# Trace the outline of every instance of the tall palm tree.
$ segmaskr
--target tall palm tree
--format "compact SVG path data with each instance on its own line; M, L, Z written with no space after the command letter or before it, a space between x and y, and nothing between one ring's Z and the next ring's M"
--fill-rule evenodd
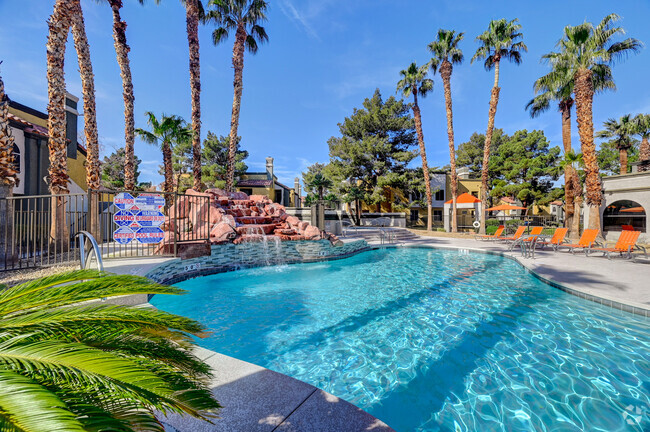
M186 127L186 123L180 116L167 116L163 114L159 121L152 112L146 112L147 121L152 131L148 131L140 128L135 129L136 134L147 143L160 146L163 154L164 180L163 188L164 192L173 192L174 185L172 159L172 145L181 142L190 138L194 134Z
M641 172L650 170L650 144L649 140L650 136L650 114L638 114L634 119L634 135L638 135L642 139L639 151L639 161L642 163L638 166L638 170Z
M226 181L226 191L233 191L236 148L243 82L244 55L245 49L254 55L258 50L258 43L268 42L268 36L264 28L259 24L267 20L266 11L268 6L266 0L210 0L209 4L212 8L207 15L207 19L213 21L218 27L213 32L213 43L217 45L226 40L230 31L235 31L235 37L232 60L234 71L234 94L231 119L230 142Z
M200 336L205 327L192 320L153 309L111 305L97 301L102 298L133 294L182 294L183 290L156 284L143 277L103 274L95 271L81 270L38 279L12 287L0 286L0 407L0 431L81 431L96 430L133 431L137 430L164 431L154 412L187 414L196 418L210 420L219 406L207 386L210 368L191 353L191 335Z
M450 157L451 184L452 204L452 211L451 232L457 232L457 180L453 119L452 100L450 82L453 69L453 64L461 64L464 58L463 54L458 45L464 36L463 32L457 33L452 30L438 29L437 39L428 45L429 51L434 55L430 63L434 73L438 70L443 82L447 121L447 127Z
M565 27L563 38L558 42L559 52L544 55L553 65L558 64L568 69L573 75L577 119L585 172L586 202L589 213L589 229L601 229L600 212L600 206L602 202L602 191L594 139L593 116L593 96L595 92L593 82L594 67L602 65L611 65L614 60L622 59L631 52L637 52L643 44L632 37L619 42L613 42L612 38L619 34L624 34L624 29L613 25L620 18L615 14L609 14L596 26L587 22L574 27L570 26Z
M482 169L481 202L482 210L479 233L485 234L485 228L488 193L488 170L491 144L494 127L494 121L497 109L500 89L499 84L499 77L500 63L502 59L507 59L517 64L521 64L521 51L527 51L527 46L520 40L524 37L520 31L522 27L516 18L508 22L505 18L490 22L487 30L476 38L480 45L470 62L485 58L484 66L487 71L494 69L495 73L494 83L491 94L488 123L484 147L484 155Z
M200 60L199 49L198 26L200 20L204 18L204 10L201 0L182 0L186 9L186 27L189 49L189 63L192 111L192 144L194 189L198 191L202 190L202 183L201 178L202 174L201 163L201 121L200 98L201 89L200 74Z
M402 93L404 97L409 97L413 94L414 102L412 106L422 163L427 199L427 231L432 231L432 199L431 184L426 154L425 144L423 135L420 108L418 102L418 95L425 97L429 92L433 90L433 80L426 77L430 66L429 64L418 67L414 61L408 68L399 72L402 78L397 84L397 91Z
M632 146L631 136L634 132L634 124L630 114L626 114L618 120L611 118L604 122L603 125L605 129L596 133L596 136L600 138L613 138L615 146L619 152L620 170L621 175L627 174L628 160L628 151Z
M549 73L537 79L534 84L536 96L525 105L533 119L549 109L553 101L558 102L558 109L561 114L562 126L562 135L564 154L568 155L572 150L571 131L571 110L574 104L573 94L574 90L574 81L572 72L566 67L557 63ZM573 220L575 213L575 193L582 194L582 190L574 187L576 180L577 173L573 168L573 164L564 164L565 186L565 205L566 213L564 226L568 228L568 238L574 238L579 236L579 231L574 231L575 226L579 228L579 224L574 224ZM593 79L594 91L599 92L609 89L615 90L615 85L612 78L611 69L606 65L600 65L594 69Z
M122 0L95 0L101 3L107 2L112 10L113 24L113 32L114 46L122 80L124 106L125 128L125 151L124 174L124 188L128 190L133 190L135 186L134 141L135 139L134 96L132 79L129 56L130 49L126 39L126 30L127 26L126 22L122 20L120 11L123 6ZM140 4L144 4L144 0L137 0Z

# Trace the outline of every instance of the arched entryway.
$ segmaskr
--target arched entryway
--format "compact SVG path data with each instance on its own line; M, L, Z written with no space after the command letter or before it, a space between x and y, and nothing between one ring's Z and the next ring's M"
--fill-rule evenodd
M637 231L646 232L646 212L643 206L636 202L631 200L619 200L608 204L603 213L603 231L620 231L626 228L631 228Z

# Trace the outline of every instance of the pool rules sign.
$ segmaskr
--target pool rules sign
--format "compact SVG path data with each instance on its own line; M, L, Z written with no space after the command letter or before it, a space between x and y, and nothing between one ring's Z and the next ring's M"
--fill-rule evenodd
M165 203L164 197L158 194L146 193L134 198L131 194L123 192L114 196L113 203L118 210L113 216L113 221L118 227L113 233L113 237L116 242L122 244L127 244L135 239L142 244L156 244L161 242L164 237L164 233L160 226L164 223L165 217L161 210Z

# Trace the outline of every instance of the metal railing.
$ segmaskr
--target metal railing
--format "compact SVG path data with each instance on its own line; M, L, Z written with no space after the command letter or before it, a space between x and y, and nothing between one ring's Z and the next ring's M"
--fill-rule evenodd
M86 231L80 231L75 234L79 241L80 263L80 268L85 269L88 265L91 259L93 254L94 254L97 264L98 270L103 272L104 268L103 263L102 256L100 252L99 247L96 241L92 235ZM90 243L90 250L86 254L85 246L85 242L86 238Z
M74 262L78 259L79 251L74 240L74 233L87 229L87 194L67 194L62 195L17 196L0 199L0 211L4 212L5 222L0 225L0 270L13 270L39 266L47 266L64 264Z
M75 241L76 232L89 232L97 242L98 256L104 259L157 256L178 256L179 246L191 243L207 243L210 237L211 223L217 210L211 203L209 195L188 195L175 193L132 191L91 191L81 194L19 196L0 199L0 271L78 263L82 253L83 243ZM113 199L120 193L132 199L129 203L116 204ZM149 205L149 200L162 205Z

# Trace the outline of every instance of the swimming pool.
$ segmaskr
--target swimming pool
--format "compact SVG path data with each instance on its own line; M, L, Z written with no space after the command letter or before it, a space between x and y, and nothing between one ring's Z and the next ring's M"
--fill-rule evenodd
M493 255L423 248L399 248L368 251L350 258L328 262L256 268L198 278L177 284L190 292L184 296L156 296L151 301L156 307L199 320L214 332L212 336L198 342L202 346L297 378L354 403L399 431L513 430L558 431L641 431L650 429L650 320L585 301L539 281L512 260Z

